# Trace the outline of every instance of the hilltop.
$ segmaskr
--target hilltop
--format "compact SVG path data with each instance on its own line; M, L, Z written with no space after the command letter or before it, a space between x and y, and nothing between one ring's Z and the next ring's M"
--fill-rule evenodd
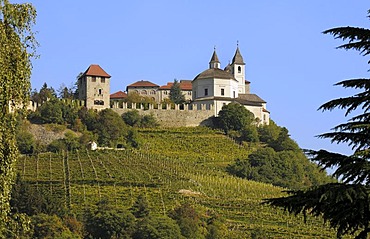
M43 153L36 156L22 156L18 162L18 171L24 180L40 190L46 191L54 196L63 200L80 219L86 206L93 205L103 199L107 199L123 208L130 208L140 194L144 193L148 199L149 207L154 215L164 215L179 205L188 202L195 206L202 215L206 215L210 212L218 213L224 219L224 223L228 229L228 238L247 238L257 234L263 235L268 238L333 238L333 232L324 226L321 220L308 218L308 223L304 224L302 218L296 218L280 210L260 204L264 198L279 197L283 195L282 188L271 185L238 178L227 173L226 167L238 158L244 158L249 154L257 150L259 144L240 144L226 136L222 132L200 127L194 128L159 129L140 129L138 133L142 141L141 148L119 151L112 150L92 151L81 150L72 152L50 153Z

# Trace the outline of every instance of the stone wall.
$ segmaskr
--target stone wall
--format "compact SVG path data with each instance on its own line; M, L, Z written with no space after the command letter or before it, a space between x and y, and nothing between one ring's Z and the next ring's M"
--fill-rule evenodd
M201 125L206 126L212 126L212 117L214 116L214 112L212 108L208 108L204 107L200 109L186 109L182 110L177 107L174 110L167 106L167 109L155 109L151 107L147 110L141 109L137 109L140 115L153 115L157 120L161 126L166 127L192 127ZM121 115L126 112L132 110L127 108L117 108L113 107L112 110Z

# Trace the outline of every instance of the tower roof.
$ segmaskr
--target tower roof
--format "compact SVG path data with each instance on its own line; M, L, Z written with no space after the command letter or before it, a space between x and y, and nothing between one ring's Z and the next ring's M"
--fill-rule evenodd
M84 73L83 75L86 76L94 76L105 77L110 78L111 76L102 69L99 65L95 64L91 64L88 68Z
M213 54L209 63L220 63L220 62L216 53L216 52L215 48Z
M243 58L241 54L238 45L234 56L232 60L232 64L236 64L245 65L245 62L244 64Z

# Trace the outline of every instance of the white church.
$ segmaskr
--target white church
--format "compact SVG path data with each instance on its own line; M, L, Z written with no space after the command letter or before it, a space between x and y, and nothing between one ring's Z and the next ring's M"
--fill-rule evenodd
M250 94L250 82L245 79L245 64L238 45L236 51L231 63L227 65L224 69L220 69L220 62L215 49L209 63L209 69L206 70L197 75L192 82L192 88L193 104L204 105L213 105L216 117L222 108L222 107L232 102L236 102L241 104L250 111L251 111L258 120L260 124L269 124L269 112L266 108L266 102L255 94Z

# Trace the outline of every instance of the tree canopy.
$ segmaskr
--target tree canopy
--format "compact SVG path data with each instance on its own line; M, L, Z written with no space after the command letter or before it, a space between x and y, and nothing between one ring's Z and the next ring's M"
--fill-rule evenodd
M283 208L293 214L311 214L315 216L322 216L337 232L337 238L341 238L343 235L348 234L354 235L356 239L367 239L370 231L370 139L370 79L362 79L351 79L342 81L336 84L345 88L352 88L360 90L360 92L352 96L332 100L322 105L319 109L325 111L337 108L345 110L345 115L349 116L360 111L359 115L351 116L347 122L336 126L332 132L322 134L318 137L330 139L332 143L345 143L352 147L353 152L351 156L338 153L334 153L323 149L317 151L313 150L306 151L312 160L325 168L335 168L333 175L343 183L331 183L311 188L307 190L289 191L289 196L281 198L267 199L266 203ZM349 41L337 48L348 50L353 49L359 51L364 57L370 54L370 29L354 27L339 27L324 31L324 34L330 34L337 38ZM370 10L367 15L370 19Z
M254 118L254 115L242 105L241 105L237 103L229 103L231 104L224 105L219 113L219 117L218 115L219 120L220 128L224 130L226 134L229 130L236 130L238 131L244 129L244 127L249 125L253 122Z

